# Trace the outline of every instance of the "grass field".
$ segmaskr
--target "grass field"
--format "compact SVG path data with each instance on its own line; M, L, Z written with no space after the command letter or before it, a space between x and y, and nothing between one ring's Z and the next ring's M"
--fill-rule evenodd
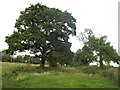
M46 68L47 71L43 72L45 73L40 73L39 71L39 67L38 65L24 64L7 63L3 62L5 63L2 63L2 87L5 88L38 88L118 88L117 84L113 82L112 81L97 75L87 74L83 74L85 73L80 72L80 70L73 67L63 67L52 70L53 69Z

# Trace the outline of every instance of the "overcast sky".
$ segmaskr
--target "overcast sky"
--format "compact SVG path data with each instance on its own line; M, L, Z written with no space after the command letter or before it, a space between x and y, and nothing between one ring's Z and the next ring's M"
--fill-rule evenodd
M107 35L108 37L108 41L110 41L112 45L113 45L115 49L118 49L118 1L120 0L0 0L0 26L1 24L0 31L0 51L8 48L7 44L5 42L5 36L9 35L7 34L12 34L13 30L14 30L15 20L19 17L20 13L21 10L22 12L25 8L30 6L30 4L43 3L41 4L46 5L49 7L54 7L59 9L63 11L67 10L68 12L72 13L73 17L75 17L77 21L76 25L77 27L77 34L82 31L86 28L90 28L93 29L96 34ZM76 50L82 47L82 43L79 42L75 37L71 37L69 41L73 43L72 44L71 50L74 52L78 51Z

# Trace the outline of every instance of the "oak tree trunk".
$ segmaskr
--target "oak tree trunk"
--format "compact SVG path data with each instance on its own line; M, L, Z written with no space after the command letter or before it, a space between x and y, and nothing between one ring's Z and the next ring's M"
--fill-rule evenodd
M45 63L45 55L43 55L41 59L40 67L41 73L44 73L45 65L44 67Z

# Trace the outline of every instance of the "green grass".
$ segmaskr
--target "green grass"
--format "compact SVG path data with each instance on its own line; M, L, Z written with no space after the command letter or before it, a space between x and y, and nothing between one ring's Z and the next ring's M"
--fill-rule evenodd
M52 69L48 70L49 68L46 69L47 71L43 73L41 73L40 74L38 65L30 65L22 64L6 63L2 63L3 69L3 74L2 72L3 79L2 77L3 83L3 88L14 88L12 87L21 88L118 88L117 84L105 78L95 75L89 74L85 74L80 72L79 69L72 67L67 68L69 67L63 68L65 67L59 68L57 68L53 70Z

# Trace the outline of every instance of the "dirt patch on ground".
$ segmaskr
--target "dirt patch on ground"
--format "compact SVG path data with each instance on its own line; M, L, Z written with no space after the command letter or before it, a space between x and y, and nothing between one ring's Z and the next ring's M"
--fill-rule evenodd
M25 75L20 75L16 78L17 82L19 80L23 80L27 79L27 76Z

